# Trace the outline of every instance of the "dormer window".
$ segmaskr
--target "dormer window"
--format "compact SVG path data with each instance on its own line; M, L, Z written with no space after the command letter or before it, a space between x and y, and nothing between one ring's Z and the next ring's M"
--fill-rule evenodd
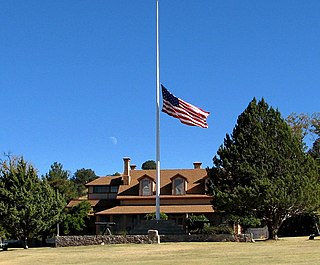
M181 195L185 194L184 185L184 180L181 178L176 178L173 183L174 183L174 194L177 195Z
M172 183L172 194L175 195L182 195L186 194L187 184L187 182L185 178L181 176L177 175L179 176L176 176L171 179Z
M151 181L148 179L143 179L142 182L142 194L143 196L150 195L151 195Z
M153 181L150 177L146 176L139 180L140 184L139 194L142 196L149 196L153 195Z

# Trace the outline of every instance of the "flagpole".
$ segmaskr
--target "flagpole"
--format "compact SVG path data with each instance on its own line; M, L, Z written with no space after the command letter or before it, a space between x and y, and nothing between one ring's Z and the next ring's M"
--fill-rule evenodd
M159 7L158 0L156 0L156 221L160 220L160 82L159 51Z

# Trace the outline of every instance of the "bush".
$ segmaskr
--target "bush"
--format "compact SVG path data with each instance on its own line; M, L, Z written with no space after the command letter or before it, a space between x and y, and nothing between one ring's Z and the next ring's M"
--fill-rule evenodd
M145 215L145 219L148 220L156 220L156 213L154 212L155 213L150 213ZM168 220L168 218L167 214L163 213L160 213L160 220Z
M234 234L234 232L232 228L230 226L221 224L222 225L215 226L211 226L207 224L205 224L203 229L203 233L208 235L217 234Z
M203 228L205 223L209 221L207 217L206 216L202 214L203 215L189 215L189 216L186 220L186 224L190 233L202 233Z

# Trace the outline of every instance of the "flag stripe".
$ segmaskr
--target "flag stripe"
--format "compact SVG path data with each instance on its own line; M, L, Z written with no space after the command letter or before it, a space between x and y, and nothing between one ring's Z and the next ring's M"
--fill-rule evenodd
M164 104L163 111L164 112L176 118L180 119L181 122L190 125L199 126L205 128L207 128L208 127L206 121L203 120L203 118L199 117L196 115L191 114L186 110L182 108L179 108L170 106L170 103L167 102L167 104Z
M179 119L181 123L192 126L198 126L204 128L208 128L208 123L207 125L206 119L210 113L199 108L195 106L176 97L172 94L162 85L163 102L163 106L162 111L175 118Z
M181 105L181 107L182 107L190 113L190 114L198 116L201 118L207 118L209 115L209 113L204 111L200 109L195 107L192 105L188 103L183 101L184 100L179 99L179 101Z
M189 111L189 109L179 105L179 107L173 106L168 101L164 102L164 112L165 112L170 115L177 118L183 123L188 124L186 125L198 126L203 128L207 128L208 126L204 117L198 117L200 116L194 114L193 111ZM205 112L205 116L209 116L207 112ZM181 103L181 100L179 100L179 103ZM193 107L195 106L190 105Z
M204 128L208 128L208 127L207 123L200 121L198 121L194 119L188 117L188 115L183 115L182 113L178 113L174 110L169 110L163 109L163 112L167 113L169 115L179 119L182 123L192 126L198 126Z

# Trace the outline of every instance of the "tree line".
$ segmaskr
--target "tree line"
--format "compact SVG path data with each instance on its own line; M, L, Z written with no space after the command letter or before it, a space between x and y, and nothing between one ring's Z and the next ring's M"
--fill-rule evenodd
M213 159L213 167L208 169L208 174L210 179L209 192L213 197L212 203L215 208L225 214L229 221L241 224L244 228L258 226L267 225L271 238L277 238L278 232L282 224L292 217L306 215L316 216L320 208L320 113L306 114L298 114L292 113L286 120L282 117L280 112L267 104L264 99L258 101L254 98L239 116L231 134L227 134ZM63 169L62 164L55 162L44 176L38 176L37 170L22 157L15 157L9 156L0 162L0 236L21 239L40 237L44 238L55 233L57 223L61 224L62 234L73 234L82 230L85 226L91 206L86 200L71 208L66 208L67 203L72 199L85 196L86 192L85 184L97 178L93 170L89 169L79 169L72 177L69 171ZM149 160L143 164L142 169L155 169L155 161ZM312 145L309 149L306 143L307 138L312 140Z
M57 233L57 223L59 226L60 234L64 235L81 233L88 225L89 219L88 215L91 210L91 205L86 199L87 191L85 184L98 178L93 170L84 168L77 170L72 176L70 171L64 169L61 163L55 162L50 166L50 170L44 176L38 176L37 170L22 157L18 157L10 155L5 155L5 159L0 161L0 237L5 238L15 238L23 241L26 248L28 239L35 238L40 238L44 239ZM155 162L152 160L147 160L142 165L142 169L155 169ZM69 202L74 199L79 199L83 198L80 203L71 207L66 207ZM96 231L86 231L86 233L93 233ZM121 175L117 172L111 175Z
M88 214L91 209L91 205L85 200L74 207L66 208L67 203L71 200L86 195L86 189L85 184L97 178L94 171L90 169L84 169L77 170L72 177L69 171L63 169L62 164L55 162L51 167L48 173L43 176L39 177L35 168L21 157L7 156L0 164L0 237L19 239L23 241L26 247L29 238L45 238L56 233L57 224L60 224L62 234L76 233L84 228L88 219Z

